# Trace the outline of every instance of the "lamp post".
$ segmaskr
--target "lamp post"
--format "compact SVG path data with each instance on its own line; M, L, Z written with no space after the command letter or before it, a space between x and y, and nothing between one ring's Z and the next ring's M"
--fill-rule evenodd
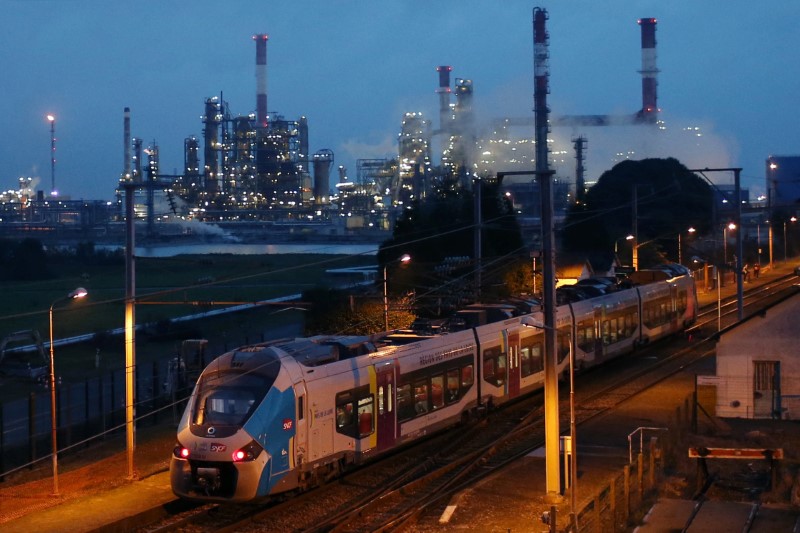
M576 499L577 493L577 439L575 409L575 388L574 384L575 360L573 345L572 333L570 332L568 336L569 356L569 375L570 391L569 395L570 407L570 485L571 489L570 512L570 527L572 531L578 532ZM540 321L530 316L526 316L521 319L521 325L539 329L550 329L557 334L561 333L556 328L548 328ZM546 412L545 416L551 416L559 417L558 411L554 412ZM559 408L556 404L555 409Z
M636 246L635 241L635 237L631 234L627 235L627 236L616 239L614 243L614 252L615 260L617 259L618 251L618 245L622 240L634 241L633 246L634 247ZM632 250L632 261L631 266L635 266L634 265L633 261L635 253L635 247ZM637 261L638 264L638 258Z
M681 233L679 233L678 236L678 262L679 264L683 264L682 257L682 242ZM688 227L687 232L691 235L697 230L693 227Z
M728 230L732 231L736 229L736 223L730 222L727 226L723 227L723 262L726 266L728 262L727 255L727 232Z
M80 287L69 293L66 297L57 299L51 305L49 309L49 330L50 380L51 412L51 432L53 483L53 496L59 496L57 453L57 434L56 385L54 367L54 346L53 323L53 316L54 306L59 303L67 300L81 298L87 295L86 289Z
M389 263L385 263L383 269L383 298L385 331L389 332L389 320L388 297L388 273L387 268ZM408 263L411 259L411 256L405 253L404 255L392 262Z
M783 223L783 230L784 252L784 261L788 260L787 234L787 223L785 220ZM793 216L788 220L793 223L798 219L794 216Z

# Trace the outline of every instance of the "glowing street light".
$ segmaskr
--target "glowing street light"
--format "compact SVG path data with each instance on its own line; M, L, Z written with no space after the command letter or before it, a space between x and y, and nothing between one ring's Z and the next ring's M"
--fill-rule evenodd
M571 499L570 504L570 531L578 531L576 498L577 494L577 439L575 409L575 399L574 395L575 391L574 381L575 365L575 357L572 336L572 331L567 335L569 350L570 402L570 474ZM548 327L540 321L530 316L525 316L520 320L521 325L538 329L550 329L557 335L562 333L557 329ZM557 421L559 417L557 402L554 406L555 412L545 411L545 417L554 417Z
M679 233L678 236L678 262L679 264L683 264L682 257L682 242L681 233ZM686 230L690 235L696 232L696 230L694 227L690 227Z
M783 223L783 230L784 252L784 261L788 261L787 235L787 223L785 220ZM797 217L793 216L788 220L793 223L797 221Z
M383 294L384 316L385 331L389 332L389 321L388 298L388 282L387 280L388 276L387 269L388 263L385 263L383 269ZM407 263L411 261L411 255L405 254L393 262Z
M57 451L57 434L56 385L54 367L54 347L53 324L53 311L55 305L66 300L82 298L88 294L86 289L80 287L69 293L66 297L58 299L52 303L49 309L49 331L50 343L49 347L50 357L50 382L51 404L51 430L52 452L53 486L53 495L59 495L58 478Z
M633 240L635 236L631 235L627 235L627 236L616 239L614 245L614 253L616 254L618 251L618 245L620 241L625 240Z
M736 223L730 222L727 226L723 227L723 261L726 266L728 262L727 253L727 232L732 231L736 229Z

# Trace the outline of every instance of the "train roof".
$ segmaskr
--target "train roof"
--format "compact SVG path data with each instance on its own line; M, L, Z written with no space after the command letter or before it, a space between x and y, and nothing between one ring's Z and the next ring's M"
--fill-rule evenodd
M282 342L274 345L284 351L302 365L312 367L377 352L377 347L373 336L335 336L322 335L306 338L299 338L289 341Z

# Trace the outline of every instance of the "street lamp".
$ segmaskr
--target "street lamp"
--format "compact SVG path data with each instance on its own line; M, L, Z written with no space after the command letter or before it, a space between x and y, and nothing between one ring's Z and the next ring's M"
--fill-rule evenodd
M615 255L618 251L618 245L620 241L625 240L633 240L635 236L631 235L627 235L627 236L620 238L616 239L614 245L614 249Z
M682 257L682 250L681 233L679 233L678 236L678 262L679 264L683 264ZM697 230L693 227L688 227L687 232L691 235Z
M387 267L389 263L385 263L383 269L383 293L384 315L384 319L385 331L389 332L389 321L388 298L388 282L387 280L388 276ZM392 262L408 263L411 259L411 255L405 254L399 258Z
M51 412L51 430L52 452L53 486L53 496L59 496L58 477L57 452L57 432L56 385L54 369L54 348L53 325L53 311L56 304L67 300L81 298L87 295L86 289L80 287L69 293L66 297L58 299L52 303L49 309L49 337L50 343L49 347L50 357L50 378Z
M570 518L571 530L578 532L576 499L577 491L577 440L575 409L575 400L574 396L575 390L574 382L575 364L575 358L573 346L572 333L567 334L569 350L570 412L570 483L571 487ZM558 329L546 327L542 322L530 316L525 316L520 320L521 325L538 329L550 329L557 334L561 333ZM560 417L557 411L554 413L546 412L545 416L551 416ZM554 408L558 409L557 404Z
M730 222L727 226L723 227L723 262L726 266L728 262L727 255L727 232L728 230L732 231L736 229L736 223Z
M783 223L783 227L784 253L784 261L788 261L787 235L787 224L785 220ZM788 220L793 223L798 219L794 216L793 216Z

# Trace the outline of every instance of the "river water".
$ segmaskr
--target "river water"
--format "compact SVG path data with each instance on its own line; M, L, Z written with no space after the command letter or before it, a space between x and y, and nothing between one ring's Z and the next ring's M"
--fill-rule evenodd
M199 243L197 244L160 245L135 246L135 253L136 257L170 257L183 254L227 254L250 255L279 254L329 254L352 255L376 255L380 244L346 244L336 243L326 244L322 243L306 244L251 244L229 243ZM119 249L123 246L100 246L96 248L111 249Z

